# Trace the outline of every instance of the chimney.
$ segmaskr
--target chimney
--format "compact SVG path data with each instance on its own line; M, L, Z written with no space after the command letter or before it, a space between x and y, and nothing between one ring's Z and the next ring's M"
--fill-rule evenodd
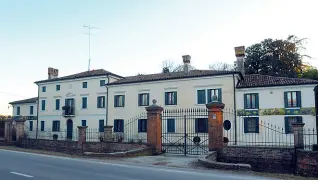
M235 71L237 71L241 72L243 76L245 75L244 64L245 51L245 47L244 46L241 46L233 48L235 49L235 55L237 59L234 63Z
M190 55L184 55L182 56L184 65L184 71L185 73L189 73L189 68L191 57Z
M51 79L58 78L58 69L56 69L49 67L48 70L48 79Z

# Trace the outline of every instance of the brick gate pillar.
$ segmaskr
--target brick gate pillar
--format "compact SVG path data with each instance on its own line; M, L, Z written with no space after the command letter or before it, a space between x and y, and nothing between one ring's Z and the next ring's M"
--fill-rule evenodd
M292 124L294 136L294 147L297 149L304 149L304 143L303 132L303 128L305 124L303 123L295 123L293 124Z
M225 105L223 103L219 103L217 99L217 96L213 96L213 99L211 103L207 104L206 105L206 106L208 110L208 127L209 147L209 151L216 151L223 148L223 110Z
M113 126L112 126L106 125L108 126L104 126L104 141L107 142L114 142L113 133Z
M81 145L86 142L86 130L88 126L77 126L78 130L78 144Z
M147 115L147 144L151 146L156 148L157 153L161 153L162 149L162 125L161 114L163 110L164 109L160 106L156 105L157 101L154 99L152 102L154 103L148 107L146 107Z

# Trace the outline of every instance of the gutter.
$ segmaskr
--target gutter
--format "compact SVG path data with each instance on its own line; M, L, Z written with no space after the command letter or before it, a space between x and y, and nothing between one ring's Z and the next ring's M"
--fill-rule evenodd
M38 130L39 122L38 124L39 120L39 109L40 105L39 107L40 102L39 104L40 101L39 100L40 88L38 84L37 83L38 87L38 97L36 105L37 103L37 119L36 134L36 139L38 139Z

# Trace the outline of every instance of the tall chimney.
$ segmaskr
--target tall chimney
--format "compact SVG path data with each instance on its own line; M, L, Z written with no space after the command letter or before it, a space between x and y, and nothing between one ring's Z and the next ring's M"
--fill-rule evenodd
M245 46L238 46L240 47L235 47L235 55L237 59L235 63L234 62L235 70L241 72L243 76L245 75L244 64L245 50Z
M189 55L184 55L182 56L184 65L184 71L185 73L189 73L189 66L191 58L191 56Z

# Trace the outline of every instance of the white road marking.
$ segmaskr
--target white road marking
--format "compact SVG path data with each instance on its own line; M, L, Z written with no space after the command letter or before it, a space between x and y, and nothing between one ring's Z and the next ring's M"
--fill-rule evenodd
M16 172L11 172L9 173L13 174L26 177L30 178L34 177L29 175Z

